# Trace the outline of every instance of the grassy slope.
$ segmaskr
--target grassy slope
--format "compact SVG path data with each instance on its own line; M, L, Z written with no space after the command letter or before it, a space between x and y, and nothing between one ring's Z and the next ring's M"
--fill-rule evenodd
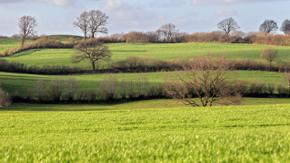
M144 109L133 110L128 108L108 110L91 111L85 112L81 111L71 112L55 111L0 111L0 142L0 162L7 162L101 162L139 162L143 161L150 162L255 162L289 162L290 138L290 105L270 105L265 106L219 107L203 109L176 108ZM91 108L95 106L74 106L69 107L76 110ZM17 108L28 109L32 106L21 105ZM43 106L34 107L45 110L51 106ZM59 105L60 110L64 107Z
M82 75L66 76L62 76L32 75L26 74L8 73L0 72L0 82L4 88L11 93L18 93L22 94L31 89L35 83L35 82L40 80L49 81L54 79L58 79L73 78L80 82L81 88L86 89L99 89L98 84L105 78L110 76L114 77L119 80L128 81L134 81L139 80L144 78L149 80L149 82L154 83L158 83L162 82L166 79L173 76L178 77L177 73L178 74L182 74L184 72L168 72L146 73L131 73L109 74ZM226 77L229 79L235 80L254 81L272 84L287 84L281 73L268 72L250 71L232 71L228 72Z
M19 40L8 38L0 38L0 52L1 52L8 49L13 48L20 45L20 44Z
M112 60L115 61L123 60L129 57L134 56L152 58L165 60L178 59L185 59L190 58L196 56L205 55L209 53L214 53L217 55L223 55L228 58L235 59L251 59L260 60L260 51L266 47L272 47L267 45L260 45L238 44L205 43L183 43L179 44L108 44L112 52ZM40 66L47 65L54 65L75 66L79 67L88 68L88 64L84 62L76 64L71 62L71 56L77 53L72 49L44 49L46 50L35 51L31 51L27 53L23 53L26 55L19 55L7 58L7 60L23 63L29 65L36 65ZM278 60L290 61L290 47L285 47L275 46L279 51L279 56Z

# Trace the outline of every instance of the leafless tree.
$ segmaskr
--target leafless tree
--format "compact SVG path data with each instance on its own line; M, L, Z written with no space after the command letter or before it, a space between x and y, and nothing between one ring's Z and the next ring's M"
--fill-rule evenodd
M232 98L235 97L239 97L237 92L232 89L231 84L226 80L225 75L225 71L229 67L223 59L216 59L212 60L211 58L205 57L201 57L196 59L193 64L189 64L185 67L186 73L182 76L179 77L178 82L170 82L166 87L166 93L171 97L179 99L183 99L185 103L194 107L201 106L203 107L212 106L217 103L223 102L227 101L227 104L235 102L237 104L239 98Z
M91 37L94 38L95 38L96 34L99 33L104 33L104 34L108 33L108 31L107 26L106 28L107 22L109 17L104 13L98 10L93 10L88 12L89 16L89 25L88 27L91 33Z
M86 12L81 13L81 14L74 23L75 26L79 28L80 28L80 29L83 33L84 34L84 38L87 39L88 35L89 25L90 18L89 20L89 13L85 11Z
M108 48L102 43L95 39L90 39L82 41L74 48L81 52L82 53L77 54L74 56L73 57L73 62L79 62L86 59L90 61L93 71L97 70L96 69L96 64L100 61L105 59L109 59L111 56L111 54Z
M31 36L35 35L36 31L35 30L36 25L37 27L37 23L36 19L30 16L24 16L20 18L19 21L18 26L19 24L21 39L22 39L21 44L22 48L24 46L26 39L30 36Z
M282 23L281 30L283 32L287 35L290 35L290 20L286 19L288 20L286 20Z
M166 24L160 27L157 31L158 35L159 35L159 39L167 42L175 42L178 31L175 25L170 23L168 24Z
M219 29L223 31L227 36L231 34L230 33L235 31L240 28L237 23L233 18L228 18L224 20L219 23L217 24L219 25L217 25Z
M271 71L272 67L272 64L274 60L278 57L278 51L275 49L268 48L263 50L262 49L261 56L261 57L269 62L269 68Z
M276 22L273 20L265 20L260 26L259 30L261 31L259 32L264 32L265 34L269 34L276 31L277 29L278 31L278 26Z

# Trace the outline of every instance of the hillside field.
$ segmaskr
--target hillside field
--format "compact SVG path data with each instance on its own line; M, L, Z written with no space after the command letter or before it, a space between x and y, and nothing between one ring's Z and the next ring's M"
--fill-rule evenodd
M290 129L290 105L262 105L229 107L199 108L193 109L185 107L169 107L151 108L142 104L144 106L121 105L111 108L92 105L25 105L21 104L0 111L0 142L0 162L106 162L157 162L272 162L288 162L290 157ZM92 111L79 111L88 109Z
M245 44L233 44L211 43L190 43L168 44L129 44L122 43L118 44L108 44L109 48L112 53L112 62L124 60L130 57L139 57L156 59L163 60L184 60L198 56L201 56L210 54L217 57L224 56L230 59L238 59L261 60L260 54L262 50L268 47L273 47L279 50L279 55L276 63L290 61L290 47L276 46L263 45ZM17 55L5 58L6 60L25 64L31 66L62 66L79 67L85 69L89 69L90 64L85 61L80 63L72 63L72 56L78 52L73 49L43 49L41 50L32 50L17 54Z

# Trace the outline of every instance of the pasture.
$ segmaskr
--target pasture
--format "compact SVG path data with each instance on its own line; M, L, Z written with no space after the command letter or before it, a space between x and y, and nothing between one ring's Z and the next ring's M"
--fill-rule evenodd
M203 109L199 108L193 109L185 107L160 107L143 106L147 102L140 104L123 104L110 107L106 106L86 105L15 105L0 112L0 142L0 158L1 162L101 162L152 162L272 162L289 162L290 138L289 122L290 116L290 106L285 104L279 105L262 105L227 107L216 107Z
M121 61L126 59L129 57L136 57L149 58L163 60L184 60L198 56L210 55L219 57L223 56L229 59L241 59L256 60L261 61L260 53L262 49L273 46L266 45L244 44L234 44L212 43L190 43L168 44L130 44L121 43L117 44L108 44L110 50L112 54L112 62ZM6 60L25 64L29 66L63 66L78 67L86 69L90 68L90 64L85 61L80 63L72 63L72 57L77 51L73 49L43 49L41 50L32 50L26 51L10 57L5 58ZM278 49L279 53L276 63L290 61L290 47L276 46L274 48Z

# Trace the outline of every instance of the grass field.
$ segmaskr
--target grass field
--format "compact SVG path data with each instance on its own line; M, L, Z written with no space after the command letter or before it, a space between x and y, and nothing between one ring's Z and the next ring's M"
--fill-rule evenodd
M20 45L20 42L18 40L9 38L0 38L0 52L2 51L16 47Z
M120 105L109 109L105 107L88 105L56 105L26 105L20 104L7 110L0 111L0 142L0 162L7 162L289 162L290 156L290 120L290 105L263 105L228 107L200 108L192 109L183 107L159 108L142 107L138 108L138 104ZM66 111L68 108L75 111ZM80 110L92 110L90 111L78 111ZM28 111L33 109L38 111ZM55 109L59 111L49 111Z
M267 45L234 44L210 43L182 43L178 44L110 44L108 45L112 53L112 62L128 59L127 58L132 56L150 58L165 60L179 59L180 60L186 59L198 56L206 55L210 53L217 56L222 55L227 58L234 59L243 59L260 60L260 54L261 50L267 47L272 47ZM41 66L48 65L67 66L76 67L89 68L89 64L86 63L88 62L74 63L71 62L71 57L77 52L72 49L46 49L42 50L34 50L28 51L5 59L15 62L23 63L27 65L34 65ZM275 46L274 48L279 49L279 56L276 62L285 61L290 61L290 47Z
M66 76L60 75L61 76L49 75L34 75L26 74L10 73L0 72L0 81L3 87L8 91L13 94L17 92L18 93L24 94L34 86L37 81L42 80L47 81L59 79L70 79L72 78L79 81L81 88L86 90L91 89L99 89L98 85L102 80L106 78L111 77L115 78L121 81L134 81L142 79L147 79L151 83L160 83L164 82L168 78L178 79L178 75L186 74L183 72L167 72L145 73L131 73L109 74L104 74L82 75L75 75L71 76L67 75ZM225 77L231 80L239 80L253 82L258 82L270 84L282 84L286 85L286 79L284 78L284 74L280 73L271 72L251 71L228 71Z

